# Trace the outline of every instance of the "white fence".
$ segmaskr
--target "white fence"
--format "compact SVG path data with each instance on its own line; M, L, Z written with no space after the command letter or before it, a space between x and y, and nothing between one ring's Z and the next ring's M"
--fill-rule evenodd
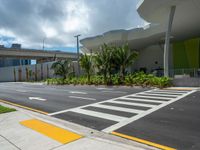
M47 62L49 63L45 63L33 65L16 66L14 67L6 67L0 68L0 82L9 82L26 81L37 81L42 80L48 78L54 77L54 73L52 69L51 68L51 64L52 66L53 62Z
M0 68L0 82L12 82L29 81L40 81L49 78L57 77L59 76L55 76L54 73L53 69L51 69L51 67L54 62L49 62L45 63L32 65L28 65L7 67ZM77 62L75 61L73 61L73 69L75 73L76 76L77 74L77 69L78 71ZM81 70L81 74L83 73Z

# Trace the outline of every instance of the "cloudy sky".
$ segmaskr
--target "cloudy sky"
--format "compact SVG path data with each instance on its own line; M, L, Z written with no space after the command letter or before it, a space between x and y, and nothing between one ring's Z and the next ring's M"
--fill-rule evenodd
M81 38L98 35L110 30L117 29L126 29L133 28L139 26L143 26L145 22L141 19L137 13L136 9L136 5L138 2L138 0L0 0L0 44L4 44L5 46L9 47L11 43L21 43L23 47L30 48L34 48L41 49L43 40L45 37L45 47L56 49L62 49L67 46L70 51L70 47L75 47L76 43L74 35L78 34L82 34Z

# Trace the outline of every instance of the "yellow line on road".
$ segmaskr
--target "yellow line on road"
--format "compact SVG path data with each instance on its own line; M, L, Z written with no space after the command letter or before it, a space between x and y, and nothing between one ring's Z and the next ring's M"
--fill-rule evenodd
M49 137L50 138L51 138L63 144L65 144L79 139L83 137L83 136L80 135L69 131L59 127L53 125L36 119L30 119L32 120L27 120L20 122L21 124L38 132Z
M18 104L6 101L7 100L1 100L0 98L0 102L12 105L18 107L22 108L36 112L47 115L49 113L35 109L25 106Z
M116 132L111 132L111 134L125 138L131 140L144 144L154 147L164 150L176 150L176 149L166 146L155 143L145 140L130 136Z

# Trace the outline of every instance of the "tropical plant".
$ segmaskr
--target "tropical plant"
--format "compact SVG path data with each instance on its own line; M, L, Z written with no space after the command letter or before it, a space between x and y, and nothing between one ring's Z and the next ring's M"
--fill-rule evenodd
M111 73L112 69L113 55L113 48L105 44L104 44L96 54L94 57L95 59L96 66L98 69L101 75L102 73L104 78L104 83L108 84L106 83L108 83L107 74L109 75L109 82L111 82Z
M90 83L90 78L93 71L92 56L90 55L85 54L81 56L83 57L80 58L80 64L81 66L84 70L87 75L88 83Z
M133 86L152 87L157 87L161 88L168 87L172 85L171 79L166 77L157 77L151 74L146 74L143 72L139 72L137 73L125 75L125 79L123 83L125 85L129 86ZM87 84L101 85L105 84L104 81L103 76L99 75L91 76L91 81L92 82L88 83L87 77L83 76L81 77L77 77L67 78L64 80L61 78L46 79L47 84L59 85L66 84L71 84L75 85L80 84L82 85ZM122 83L120 76L117 74L113 75L112 76L112 84L115 85L121 85Z
M134 62L136 59L138 55L139 54L135 51L131 51L128 45L129 44L126 44L120 47L115 47L115 54L114 52L115 57L114 55L115 60L115 64L119 66L120 68L120 75L122 78L123 81L124 79L127 67L131 66Z
M57 75L61 76L64 80L65 79L72 74L73 74L73 69L71 61L66 59L67 60L60 60L52 64L51 69L55 70L54 71L54 74Z

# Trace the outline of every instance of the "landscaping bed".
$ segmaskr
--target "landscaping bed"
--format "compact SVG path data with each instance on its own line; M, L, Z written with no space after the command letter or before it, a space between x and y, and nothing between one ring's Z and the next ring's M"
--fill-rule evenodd
M76 77L72 77L64 79L63 78L59 78L47 79L46 82L49 85L66 85L70 84L79 85L120 85L133 86L152 87L156 87L161 88L168 87L172 85L171 79L166 77L157 77L151 74L146 74L142 72L137 73L131 74L125 76L123 80L119 75L112 75L110 79L107 80L110 80L105 82L103 76L101 75L97 75L91 76L90 80L89 82L86 76Z
M161 88L168 87L172 85L171 79L167 77L157 77L152 74L146 74L143 72L137 72L130 74L128 72L128 68L132 66L136 60L139 54L137 51L134 51L129 48L128 43L121 46L103 44L98 51L94 53L81 55L80 61L80 65L81 69L85 76L75 77L75 74L80 74L80 69L78 73L75 71L74 64L69 59L63 60L59 60L52 64L51 69L53 69L55 75L61 78L46 79L46 83L49 84L57 85L66 84L71 84L78 85L76 84L87 85L121 85L132 86L153 87L157 87Z

